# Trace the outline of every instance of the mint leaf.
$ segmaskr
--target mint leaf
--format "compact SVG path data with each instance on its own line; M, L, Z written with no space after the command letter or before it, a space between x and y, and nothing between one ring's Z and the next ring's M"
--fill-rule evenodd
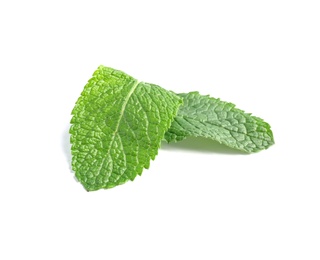
M179 109L178 113L171 126L165 135L165 139L169 142L178 141L182 140L189 136L202 137L210 138L228 146L237 149L248 152L256 152L269 147L274 143L273 134L268 123L265 122L261 119L236 108L234 104L221 101L217 99L207 96L203 96L196 92L192 92L187 94L179 94L183 99L183 104Z
M156 85L140 82L123 72L102 66L100 66L94 73L92 78L87 83L73 110L70 130L72 149L72 168L75 172L76 178L82 183L86 190L91 191L103 188L111 188L117 185L122 184L129 180L134 180L137 175L141 175L143 168L149 168L150 159L154 159L157 154L160 143L174 118L182 101L178 96Z

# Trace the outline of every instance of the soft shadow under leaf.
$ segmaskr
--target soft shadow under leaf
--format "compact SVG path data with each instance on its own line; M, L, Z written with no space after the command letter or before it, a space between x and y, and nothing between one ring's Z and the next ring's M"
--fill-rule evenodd
M161 148L165 150L173 151L180 150L191 151L195 151L201 153L218 153L222 154L239 155L247 155L248 153L231 148L210 139L201 137L188 137L188 138L182 141L174 143L173 141L172 143L162 142Z

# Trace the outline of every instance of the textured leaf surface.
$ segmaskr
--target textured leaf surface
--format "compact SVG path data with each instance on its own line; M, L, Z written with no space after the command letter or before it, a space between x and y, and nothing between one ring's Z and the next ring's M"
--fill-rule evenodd
M77 178L88 191L97 190L103 188L110 188L130 180L134 180L137 175L141 175L143 168L149 168L150 159L154 159L157 154L160 143L174 118L182 101L178 96L156 85L140 82L123 72L102 66L100 66L94 73L92 78L87 83L72 112L71 128L70 129L72 149L72 168L75 172Z
M210 138L231 147L248 152L255 152L267 148L274 143L273 136L270 125L259 118L253 116L238 109L231 103L224 102L208 96L203 96L196 92L192 92L187 94L179 94L183 99L183 104L179 109L178 114L167 133L165 135L165 139L169 142L182 140L189 136L204 137Z

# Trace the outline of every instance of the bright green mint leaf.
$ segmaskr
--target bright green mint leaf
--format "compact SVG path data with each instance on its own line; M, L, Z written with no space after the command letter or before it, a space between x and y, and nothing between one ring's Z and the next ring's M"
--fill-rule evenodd
M179 109L178 114L174 120L170 128L165 135L165 139L170 142L183 140L189 136L202 137L210 138L228 146L237 149L248 152L256 152L269 147L274 143L273 134L268 123L257 117L255 117L238 109L231 103L224 102L208 96L203 96L196 92L192 92L187 94L179 94L183 99L183 104Z
M94 73L92 78L87 83L73 110L70 130L72 149L72 168L75 172L76 178L82 183L86 190L91 191L103 188L110 188L124 183L129 180L134 180L137 175L141 175L143 168L149 168L150 159L154 159L165 133L170 126L183 100L173 93L165 90L157 85L141 82L122 72L111 68L100 66Z

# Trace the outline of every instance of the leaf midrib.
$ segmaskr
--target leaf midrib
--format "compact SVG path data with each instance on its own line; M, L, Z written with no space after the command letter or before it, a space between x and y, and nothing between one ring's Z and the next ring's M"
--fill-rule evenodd
M238 132L237 131L228 129L222 126L220 126L210 121L205 121L199 120L199 123L207 123L212 125L218 128L223 129L229 132L240 133ZM178 115L180 116L175 116L181 118L187 122L194 127L198 128L200 131L201 129L195 126L194 124L190 123L188 119L190 119L194 120L194 119L189 117L185 115ZM239 134L243 134L247 136L251 139L252 136L249 134L252 132L247 132L245 133L241 133ZM261 140L267 140L263 137L259 136L258 137L254 137ZM233 136L231 137L235 139L236 143L237 141Z
M125 111L125 109L127 105L130 98L135 90L139 84L140 82L137 80L135 80L135 82L132 87L125 99L121 109L119 119L117 123L116 127L112 136L108 150L106 154L107 155L110 153L111 147L112 147L115 140L115 137L118 132L119 127ZM98 173L99 175L102 168L103 164L104 164L107 157L107 156L105 156L102 161L98 170Z

